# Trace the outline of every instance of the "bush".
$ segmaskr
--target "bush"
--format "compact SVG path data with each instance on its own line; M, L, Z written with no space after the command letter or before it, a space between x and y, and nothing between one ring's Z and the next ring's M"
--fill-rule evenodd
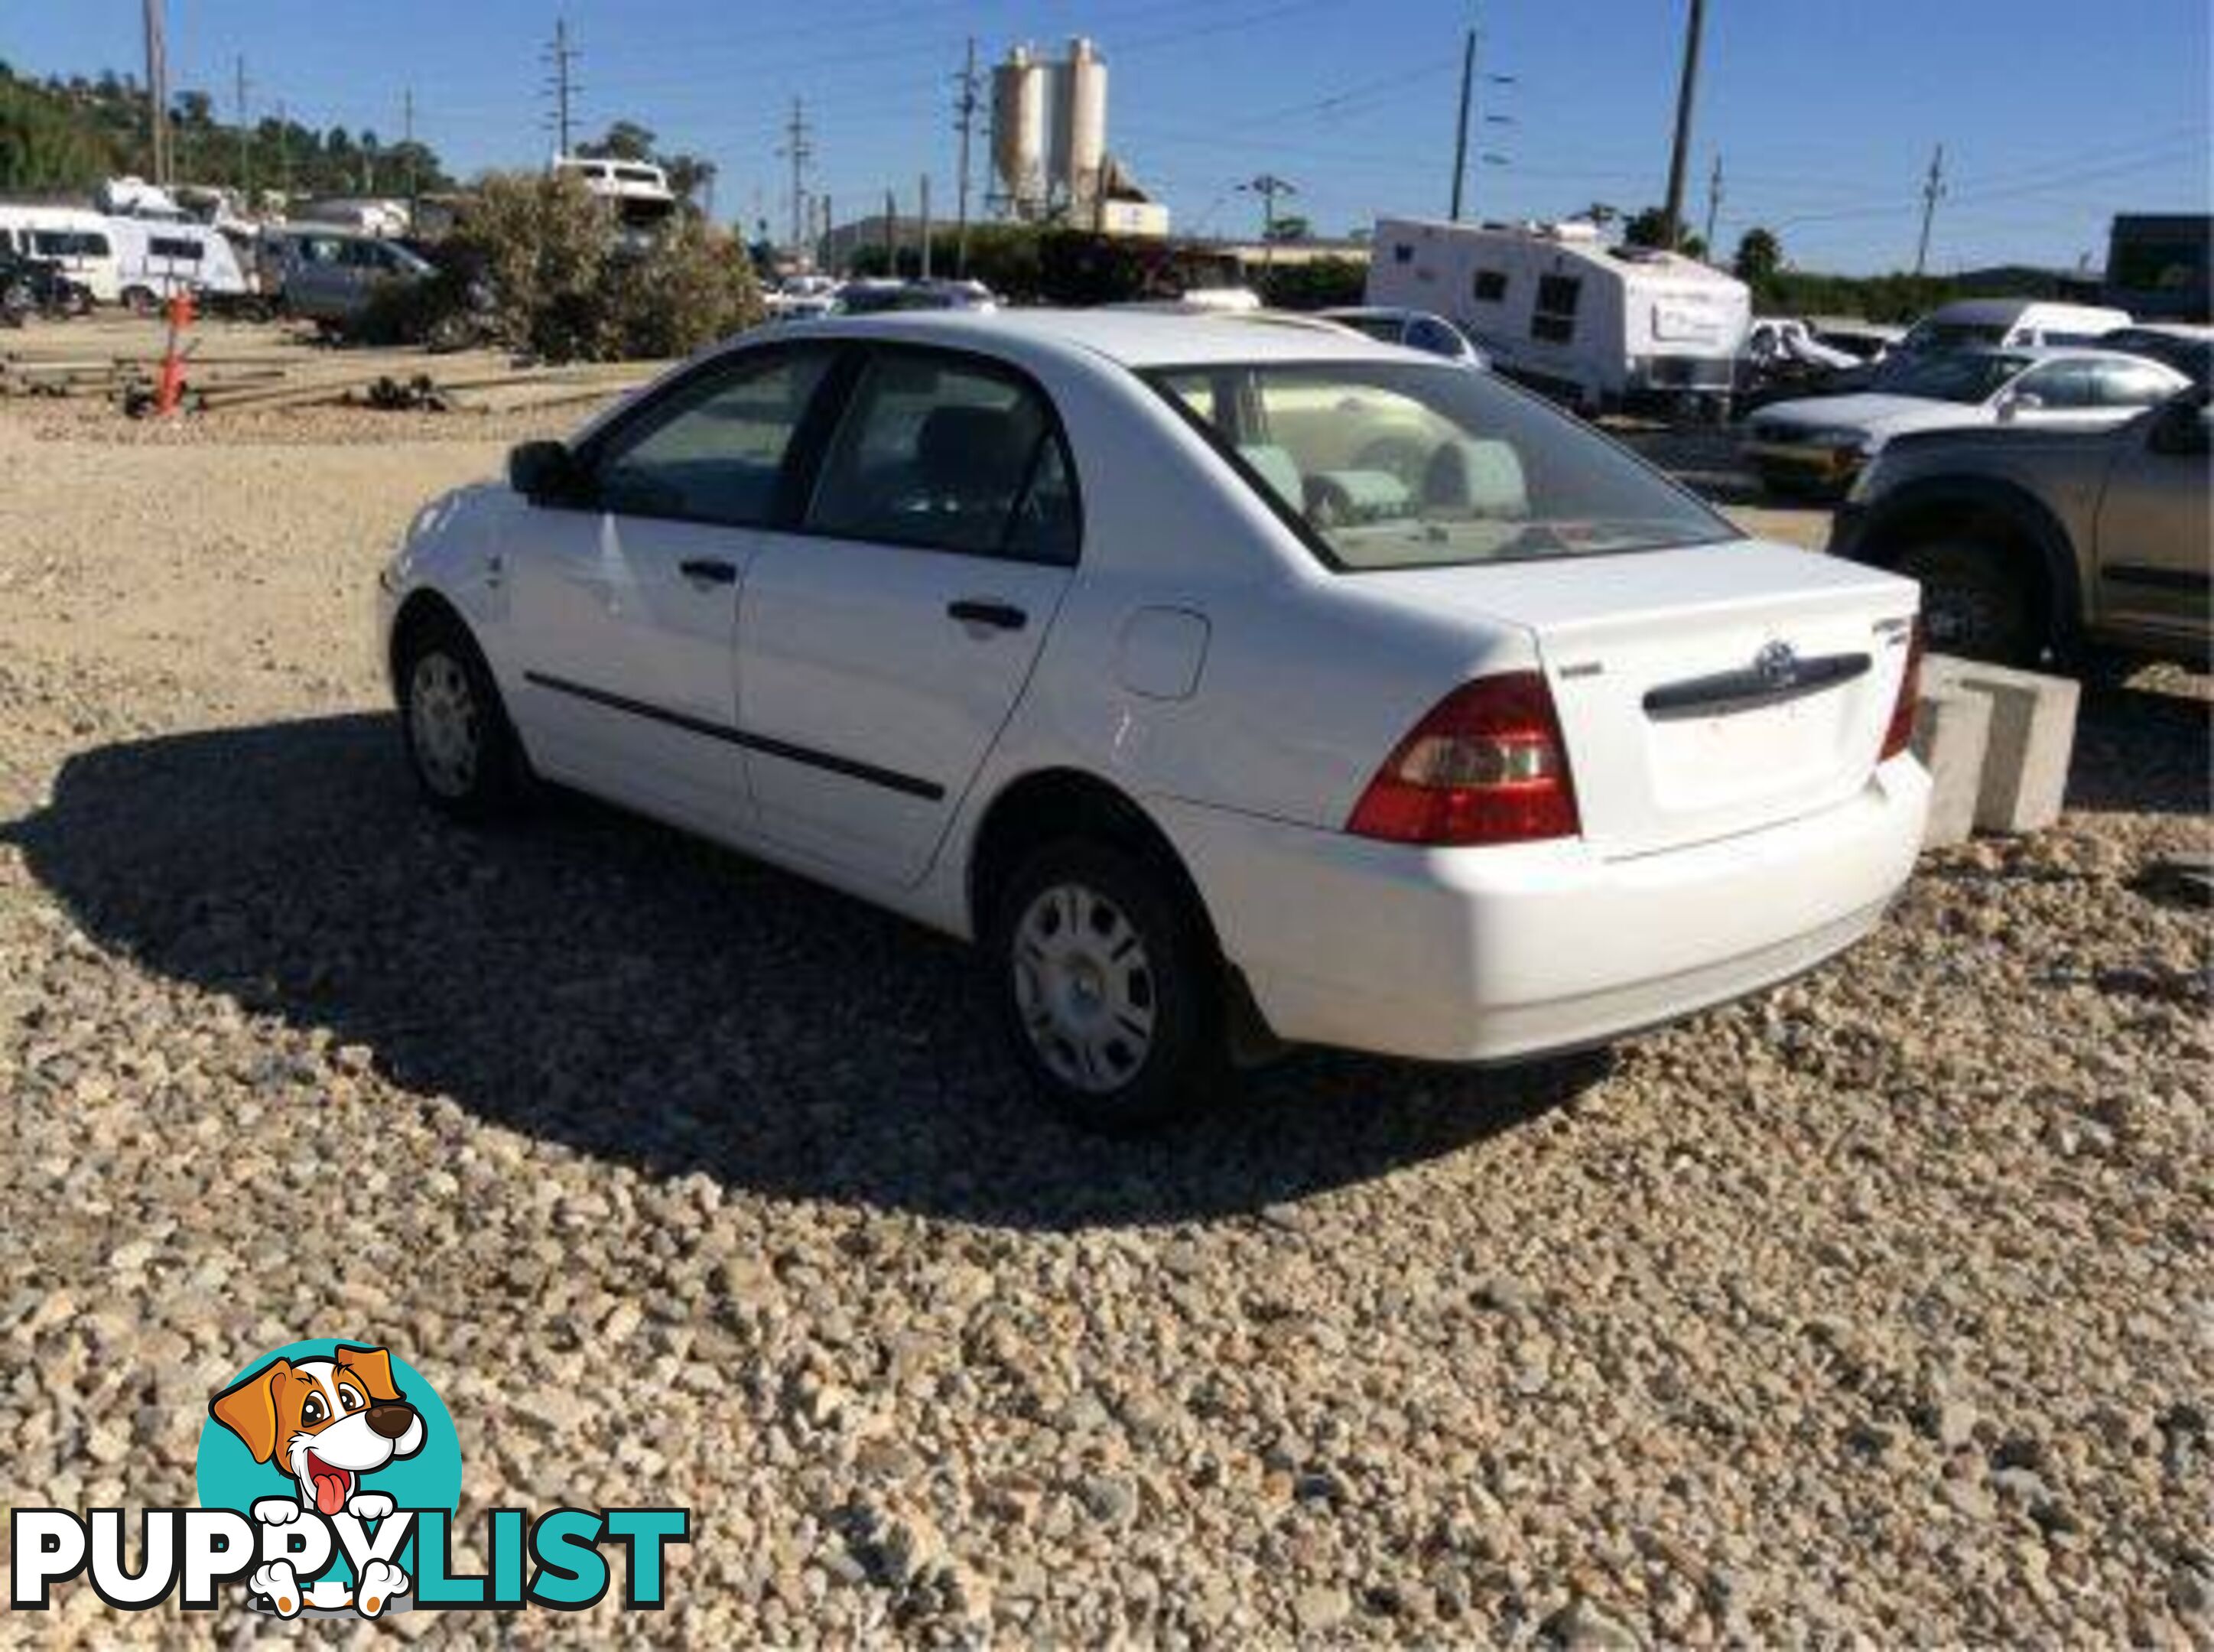
M763 311L749 258L733 237L690 211L682 211L642 249L621 244L614 213L573 175L490 174L482 180L454 236L439 250L441 273L419 285L382 295L357 330L364 335L433 340L471 321L491 342L554 362L682 356L761 320Z

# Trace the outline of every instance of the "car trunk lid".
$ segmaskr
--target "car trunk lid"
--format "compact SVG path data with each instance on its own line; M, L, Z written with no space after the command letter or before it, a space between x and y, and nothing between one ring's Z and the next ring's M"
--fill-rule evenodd
M1862 788L1876 762L1898 693L1917 599L1911 584L1881 572L1757 541L1684 549L1361 574L1424 609L1521 625L1533 634L1568 750L1584 838L1612 858L1644 854L1758 829L1832 807Z

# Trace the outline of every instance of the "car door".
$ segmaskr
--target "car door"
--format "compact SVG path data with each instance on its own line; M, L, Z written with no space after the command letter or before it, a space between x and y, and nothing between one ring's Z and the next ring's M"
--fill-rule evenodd
M2123 439L2100 503L2096 534L2101 619L2107 625L2205 641L2210 633L2210 563L2214 560L2214 521L2210 521L2209 406L2203 390L2195 397L2175 401L2141 425L2119 433Z
M755 347L713 360L657 391L584 447L575 497L533 505L527 530L506 558L512 609L512 662L521 678L514 708L529 750L549 775L722 837L742 834L751 817L738 743L737 613L747 569L761 546L760 529L786 509L786 465L835 355L827 343Z
M1044 392L1014 369L971 354L902 346L872 350L826 450L804 518L792 531L769 535L749 572L741 611L742 718L751 791L762 833L829 865L891 884L912 883L926 872L952 812L1021 694L1078 559L1079 515L1073 464L1059 421Z

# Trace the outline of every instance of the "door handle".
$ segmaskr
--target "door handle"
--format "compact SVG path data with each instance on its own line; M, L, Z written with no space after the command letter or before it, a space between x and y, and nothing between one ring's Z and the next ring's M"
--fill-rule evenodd
M737 566L728 561L709 559L696 559L683 561L679 565L680 572L685 578L709 584L726 585L735 584L737 575Z
M974 624L1006 631L1020 631L1027 624L1027 615L1024 609L1001 602L976 599L960 599L949 603L946 611L950 617L964 624Z

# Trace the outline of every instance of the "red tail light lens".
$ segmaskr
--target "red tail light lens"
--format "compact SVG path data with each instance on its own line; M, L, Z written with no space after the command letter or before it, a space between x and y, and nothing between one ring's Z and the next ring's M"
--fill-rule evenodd
M1923 647L1922 631L1917 620L1911 634L1906 660L1898 694L1880 753L1880 761L1887 761L1907 750L1911 743L1920 694L1920 681Z
M1346 824L1349 833L1402 843L1447 846L1492 845L1577 835L1580 821L1568 759L1550 690L1539 672L1523 671L1484 677L1464 685L1440 701L1400 743L1372 780Z

